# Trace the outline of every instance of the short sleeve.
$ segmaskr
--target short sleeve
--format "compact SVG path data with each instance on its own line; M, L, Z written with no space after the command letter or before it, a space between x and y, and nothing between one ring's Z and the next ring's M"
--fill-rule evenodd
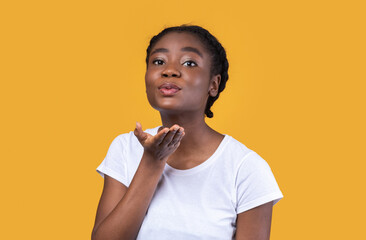
M127 170L125 154L125 147L124 135L122 134L115 138L112 142L104 159L100 165L96 169L99 174L104 178L104 175L107 175L117 180L126 186L128 186L127 175Z
M245 156L241 165L239 168L236 181L237 205L237 214L248 210L266 203L273 201L273 205L283 198L282 192L281 192L273 174L270 167L266 161L260 156L256 152L252 151Z

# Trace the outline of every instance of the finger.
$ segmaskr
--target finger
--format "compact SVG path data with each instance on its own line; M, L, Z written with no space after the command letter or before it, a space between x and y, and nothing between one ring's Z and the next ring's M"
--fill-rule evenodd
M164 138L160 145L169 145L171 142L175 134L176 134L180 127L177 125L173 125L169 130L169 132Z
M141 128L141 124L138 122L136 122L136 125L134 131L135 136L139 139L140 135Z
M174 151L177 149L178 149L179 145L180 147L180 142L178 142L172 146L175 148Z
M182 138L183 132L184 134L184 130L181 126L177 131L172 140L169 144L170 145L168 146L177 144L177 142L179 142Z
M183 131L179 138L175 144L176 145L174 145L177 149L180 144L182 139L185 135L184 129Z
M134 131L135 136L137 137L140 142L144 142L145 141L147 137L147 133L143 132L141 124L138 122L136 122L136 127Z
M168 133L169 132L169 128L164 128L154 136L155 139L154 140L156 144L156 145L160 145L162 141L163 141L165 137Z

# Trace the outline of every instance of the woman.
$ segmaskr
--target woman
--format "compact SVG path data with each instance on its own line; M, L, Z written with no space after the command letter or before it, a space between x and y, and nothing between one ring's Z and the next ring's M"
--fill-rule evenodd
M221 134L209 127L205 122L205 116L212 117L211 106L223 90L228 79L228 63L225 50L213 35L201 27L184 25L165 29L151 39L146 58L147 68L145 78L147 96L151 106L161 113L162 126L144 131L138 122L134 132L119 135L113 141L104 160L97 170L104 178L104 187L98 208L92 235L92 239L185 239L269 239L271 222L272 206L282 198L282 194L267 163L256 153L229 136Z

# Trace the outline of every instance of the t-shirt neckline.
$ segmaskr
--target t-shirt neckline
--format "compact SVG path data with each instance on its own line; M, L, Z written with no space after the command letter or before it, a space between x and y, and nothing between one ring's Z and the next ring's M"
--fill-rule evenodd
M210 157L200 164L192 168L183 170L174 168L167 163L166 163L164 172L171 174L178 175L189 175L194 174L200 171L210 165L215 161L222 151L225 146L229 140L230 136L225 134L223 134L224 136L219 145L212 155ZM161 126L157 126L153 131L154 135L157 134L158 130Z

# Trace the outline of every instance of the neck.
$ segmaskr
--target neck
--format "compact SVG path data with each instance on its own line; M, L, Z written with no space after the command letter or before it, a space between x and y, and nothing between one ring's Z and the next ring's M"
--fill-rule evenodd
M192 136L201 134L205 132L209 129L210 129L206 123L203 115L199 116L178 114L168 114L162 113L160 112L163 127L167 127L169 128L175 124L176 124L184 128L186 136L190 135Z
M175 124L176 124L184 128L185 135L182 140L179 148L179 152L188 152L193 149L197 149L211 139L222 134L220 134L208 126L205 121L203 114L194 116L194 114L190 115L191 114L183 114L171 115L160 112L163 127L167 127L169 128Z
M218 147L224 136L214 130L207 125L204 118L203 114L194 116L194 114L184 114L170 115L160 112L163 125L163 127L170 127L176 124L184 128L185 135L181 141L179 147L169 158L167 163L171 166L180 169L188 169L198 165L210 157Z

